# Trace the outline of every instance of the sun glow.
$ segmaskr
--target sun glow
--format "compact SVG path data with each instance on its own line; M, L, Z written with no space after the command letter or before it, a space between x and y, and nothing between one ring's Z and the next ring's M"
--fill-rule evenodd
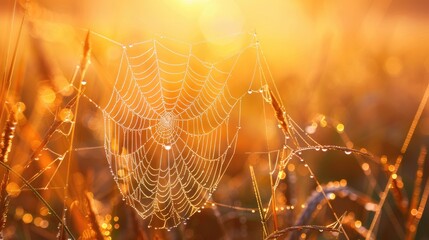
M210 0L181 0L186 4L203 4L208 2Z
M359 1L343 3L328 1L171 0L89 1L44 0L38 1L0 1L0 51L4 82L0 84L1 116L0 160L14 159L1 171L0 214L11 213L0 228L3 237L53 235L68 228L72 230L68 235L87 239L98 228L103 238L110 239L138 235L166 238L223 238L213 233L252 239L279 237L290 224L289 214L311 213L321 225L290 232L290 239L346 234L340 223L344 220L361 233L378 238L386 234L385 230L401 230L387 234L419 239L428 222L424 210L429 194L424 159L427 150L421 148L420 157L410 136L425 137L429 131L429 118L419 110L411 126L418 122L420 127L407 129L419 102L423 106L429 91L423 92L429 67L426 27L429 23L429 14L417 17L406 1ZM414 220L414 224L393 215L400 228L391 228L383 213L383 206L398 206ZM388 197L390 192L420 192L420 204L402 209L402 200ZM318 215L339 206L348 212L334 221L331 216ZM81 57L91 49L91 66L80 67ZM374 182L380 183L380 189L369 188L364 192L353 191ZM86 196L91 191L91 199L86 204L80 196ZM405 179L406 175L415 176L415 184ZM130 221L135 227L133 232L125 225ZM32 192L48 201L28 196ZM399 152L412 153L395 158ZM405 137L404 147L397 149Z

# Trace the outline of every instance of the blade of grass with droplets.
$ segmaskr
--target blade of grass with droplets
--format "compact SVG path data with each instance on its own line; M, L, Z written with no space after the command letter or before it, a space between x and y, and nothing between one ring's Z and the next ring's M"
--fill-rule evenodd
M263 229L263 233L265 238L268 234L265 217L264 216L263 211L263 207L261 198L255 175L254 171L253 166L249 166L253 187L257 203L259 213Z
M271 209L273 216L274 227L274 231L277 231L278 229L278 223L276 207L276 200L275 187L273 183L273 175L272 177L274 171L273 171L271 162L271 158L270 156L268 160L269 170L269 174L271 193ZM276 178L277 180L278 176L278 174Z
M288 233L290 232L297 231L307 230L311 230L319 232L325 232L323 231L335 233L340 233L340 230L336 228L329 227L316 225L303 225L301 226L296 226L288 227L273 233L266 237L265 240L274 239L276 239L282 237Z

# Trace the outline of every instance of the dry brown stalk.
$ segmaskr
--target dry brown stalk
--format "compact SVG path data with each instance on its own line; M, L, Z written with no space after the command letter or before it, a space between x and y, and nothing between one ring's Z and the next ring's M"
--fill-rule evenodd
M401 211L404 216L408 215L407 214L407 211L408 199L406 195L406 194L401 186L403 186L403 184L402 180L398 174L397 177L397 178L392 180L392 194L400 211Z
M0 153L0 161L4 163L8 162L8 156L11 150L12 146L12 141L14 137L17 123L15 111L11 110L2 135ZM8 208L9 202L10 200L7 193L6 188L8 184L9 180L9 172L7 169L3 176L3 179L1 183L0 190L0 233L2 233L6 223Z
M84 77L88 66L90 62L90 43L89 41L90 31L88 31L86 37L83 49L83 56L81 61L80 70L80 76L78 86L78 92L76 96L73 113L74 118L77 119L78 114L79 110L79 106L80 98L83 92L84 87L83 80ZM68 164L67 168L68 170L66 176L66 185L68 185L69 177L69 171L70 169L73 149L76 129L76 119L75 122L72 126L71 132L70 135L70 143L68 157Z
M15 133L17 122L15 114L16 113L12 110L11 109L9 116L8 120L7 120L5 128L3 132L0 144L0 161L4 162L4 163L8 161L8 156L11 150L12 145L12 141L15 135Z
M71 217L70 218L74 228L78 234L82 235L88 228L88 227L86 215L85 206L81 206L84 205L80 203L84 202L83 200L80 202L76 200L72 202L71 202L69 206L69 210L68 213L69 213Z
M0 187L0 232L0 236L3 236L3 233L2 235L6 222L7 218L8 206L9 202L9 198L7 194L6 188L9 181L9 173L7 170L6 172L3 176L3 178Z
M403 184L402 180L398 174L396 175L397 177L396 178L392 178L392 186L391 190L393 198L401 213L405 216L407 215L407 211L408 199L405 192L404 192L403 188L399 187ZM389 176L390 178L391 171L389 171L389 164L387 163L381 163L383 167L384 172L388 178Z
M417 165L417 169L415 177L414 186L412 195L408 211L408 217L406 225L406 237L410 236L412 231L411 227L415 217L412 213L418 208L419 201L421 190L421 185L423 178L423 171L425 160L427 154L427 150L426 147L422 147L418 158Z
M57 237L57 240L67 240L67 236L64 225L61 221L59 224L59 229L58 233L56 237ZM63 211L63 213L62 217L64 222L65 222L65 211Z
M292 133L288 125L289 124L284 112L282 109L282 108L277 100L271 90L269 90L271 100L271 104L275 112L275 115L283 132L285 136L289 136L292 140L295 146L298 147L299 147L298 143L295 137Z
M25 13L22 18L18 32L18 34L17 38L15 42L14 52L13 53L11 62L8 70L4 72L3 79L0 84L0 104L4 104L9 90L13 75L14 69L15 67L17 54L20 41L25 20L27 14ZM3 115L3 110L0 114L0 119L2 119ZM7 65L7 60L8 56L6 58L6 63Z
M76 131L76 121L79 109L80 98L83 92L84 86L83 79L90 61L90 44L89 40L90 32L88 30L83 48L83 55L80 66L80 76L78 86L78 91L75 97L74 103L73 104L74 108L73 113L75 120L71 127L70 139L70 143L68 151L67 168L65 179L65 185L66 187L64 191L64 210L67 206L66 200L68 199L68 189L71 165L71 162L73 154L73 149ZM100 240L104 239L97 222L88 194L85 194L85 200L87 204L87 208L89 215L89 219L95 233L95 237Z
M425 187L417 210L413 215L412 213L412 218L411 223L406 227L410 230L408 231L405 239L410 240L414 239L415 235L416 234L418 225L422 217L425 207L426 209L428 199L429 197L429 178L426 182Z
M81 81L85 74L85 73L90 62L90 54L91 50L90 43L90 31L88 31L86 36L83 51L83 57L81 61L80 67L81 71Z
M429 83L426 88L417 110L407 134L401 149L400 153L397 158L394 166L394 170L389 178L385 188L383 192L381 193L381 197L375 214L368 231L368 235L366 236L366 240L371 239L376 226L378 223L382 208L387 198L388 193L391 187L393 179L392 176L397 173L399 168L401 165L403 158L403 156L407 150L412 137L414 134L417 125L421 117L426 105L429 98Z
M96 217L97 215L94 210L93 204L92 203L92 199L89 195L91 194L87 193L86 192L84 199L86 207L87 214L87 218L89 222L89 226L90 228L94 233L93 239L100 240L104 240L104 238L100 230L100 226L99 225Z

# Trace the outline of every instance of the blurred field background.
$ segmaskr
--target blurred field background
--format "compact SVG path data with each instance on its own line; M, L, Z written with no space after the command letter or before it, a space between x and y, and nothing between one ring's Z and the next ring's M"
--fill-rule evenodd
M165 36L191 43L207 40L216 50L206 54L223 57L243 47L240 41L230 36L243 32L256 32L288 114L320 144L346 146L386 157L389 164L393 164L400 150L429 81L429 2L423 0L401 1L378 0L348 1L259 1L193 0L127 1L99 0L89 1L43 0L23 1L3 0L0 4L0 58L2 77L8 73L13 50L18 43L15 68L12 73L11 84L5 99L12 104L23 102L26 110L18 116L17 134L8 163L17 171L28 177L51 161L48 157L25 168L31 155L56 116L54 109L66 103L76 92L72 88L64 90L81 60L83 43L88 29L107 37L91 36L93 57L86 76L88 97L102 106L107 100L113 77L100 69L115 68L114 61L118 55L118 49L111 44L108 39L127 44L161 36ZM66 203L83 202L84 190L92 193L101 226L114 239L133 239L136 233L134 214L123 202L110 173L103 148L77 151L73 157L70 188L71 196ZM189 223L170 232L149 230L141 226L147 238L172 239L261 239L262 233L259 216L233 209L218 206L194 216ZM267 162L245 152L257 151L264 139L257 137L262 128L238 140L238 151L213 198L217 202L231 206L256 208L256 203L248 168L249 164L254 165L260 180L264 201L269 195L269 183L264 177L267 171ZM19 192L11 197L4 233L6 239L56 239L58 223L31 191L17 190L23 183L11 175L11 181L19 184L10 187L9 194ZM353 157L337 152L314 152L304 156L322 183L346 179L350 186L362 192L366 191L370 182ZM101 112L83 97L77 120L75 149L103 145L103 120ZM428 145L429 127L429 115L426 107L398 173L402 177L405 193L411 199L420 149ZM403 217L394 212L394 217L382 215L377 239L404 239ZM62 208L62 189L64 172L53 178L48 190L41 190L42 194L59 213ZM86 227L85 212L76 210L68 220L74 233L81 233ZM429 239L429 215L426 208L417 231L416 239ZM315 188L313 183L299 181L297 188L298 203L303 202ZM386 181L380 167L372 172L383 189ZM53 173L48 171L36 184L44 187ZM67 148L67 140L57 139L53 144L57 147ZM426 160L422 186L426 183L429 166ZM27 10L19 42L17 40L20 23ZM249 115L242 121L251 123L256 117ZM297 171L299 178L308 179L304 171ZM257 109L247 106L249 113L258 114ZM388 206L395 208L395 202L389 197ZM1 121L3 128L7 116L4 112ZM363 223L368 227L370 219Z

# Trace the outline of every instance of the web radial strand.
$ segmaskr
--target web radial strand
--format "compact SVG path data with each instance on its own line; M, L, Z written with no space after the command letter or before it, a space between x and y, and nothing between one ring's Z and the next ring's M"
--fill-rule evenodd
M235 152L240 122L236 120L240 114L242 97L247 93L248 85L236 91L232 76L241 52L221 62L212 63L198 57L192 45L173 45L157 40L135 44L123 48L118 71L110 99L103 110L105 131L105 148L109 165L115 180L126 202L135 209L141 216L149 221L149 225L160 228L168 228L176 226L187 219L201 208L216 188Z

